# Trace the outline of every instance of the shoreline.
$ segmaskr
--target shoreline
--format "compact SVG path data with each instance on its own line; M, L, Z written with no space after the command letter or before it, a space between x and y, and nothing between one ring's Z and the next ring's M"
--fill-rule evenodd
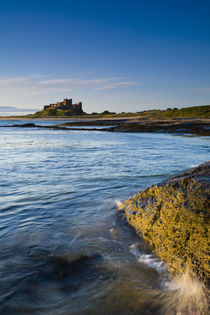
M130 117L132 116L116 117L95 117L97 118L91 117L90 118L81 116L79 117L74 116L64 117L42 117L38 118L30 117L32 118L27 117L13 116L15 117L9 116L0 116L0 120L8 120L17 121L21 120L48 121L81 121L85 122L100 121L132 121L136 121L141 122L139 121L150 122L167 122L186 121L190 121L194 122L195 121L199 121L210 122L210 118L188 117L167 118L163 119L163 118L159 119L155 118L145 118L139 115L140 116L136 116Z
M210 136L210 119L190 119L162 120L142 120L144 119L139 120L135 117L127 119L123 118L111 118L103 119L105 118L91 119L76 119L72 120L66 119L48 119L44 118L40 119L25 119L26 123L20 124L4 125L0 126L2 128L4 127L11 128L15 127L20 128L35 128L54 129L58 130L97 131L107 132L144 133L162 133L177 134L181 135L185 134L203 136ZM36 124L36 121L56 121L60 123L53 125L42 125ZM24 119L15 119L17 120L9 119L12 121L20 121ZM103 127L99 129L94 127ZM86 127L92 127L94 128L84 128ZM1 119L3 121L7 119ZM31 121L28 124L27 121ZM81 127L79 128L73 128L75 127Z

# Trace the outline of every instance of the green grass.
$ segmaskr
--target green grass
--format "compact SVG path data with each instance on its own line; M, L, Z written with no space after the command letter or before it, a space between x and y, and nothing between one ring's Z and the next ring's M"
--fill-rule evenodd
M188 107L179 109L175 108L162 111L157 111L153 113L152 112L153 117L155 116L159 118L202 118L210 118L210 105L206 105L204 106L200 106Z
M9 116L13 118L17 117L22 118L31 118L29 119L38 118L66 118L70 117L85 118L91 118L95 119L102 118L115 118L134 117L142 119L165 119L188 118L197 118L210 119L210 105L205 105L201 106L188 107L179 109L174 107L173 109L169 108L166 110L150 110L132 113L130 112L123 112L118 114L107 111L100 113L93 113L89 114L85 113L82 115L70 115L67 111L63 110L42 110L35 113L23 116Z
M75 117L98 118L103 118L131 117L135 117L155 119L174 118L210 118L210 105L206 105L204 106L198 106L182 108L180 109L176 108L164 110L150 110L141 112L131 113L132 112L124 113L125 112L117 114L106 111L99 113L85 114L81 116L82 115ZM67 115L66 111L56 110L43 110L31 115L32 118L53 117L72 117Z

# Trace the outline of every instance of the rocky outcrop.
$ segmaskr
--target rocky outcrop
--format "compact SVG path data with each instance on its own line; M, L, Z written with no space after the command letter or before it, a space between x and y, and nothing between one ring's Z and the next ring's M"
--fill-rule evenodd
M130 132L153 133L162 133L183 134L190 134L202 136L209 136L210 134L210 124L209 120L183 120L159 121L155 121L150 120L146 121L133 123L123 123L117 126L112 128L112 131L123 132Z
M120 119L100 119L90 120L87 119L79 121L74 121L53 125L36 125L32 123L8 125L1 125L0 127L35 127L53 129L82 130L78 128L79 127L81 127L83 131L85 126L92 126L93 128L87 128L86 130L90 131L105 132L111 132L154 133L165 133L183 135L190 134L188 135L206 136L210 136L210 120L187 120L183 122L183 120L158 121L150 120L144 120L140 121L136 120ZM86 114L82 111L78 110L78 112L75 107L73 111L70 109L63 111L55 109L47 109L36 113L29 118L45 118L53 116L57 117L63 117L59 114L67 116L81 115ZM98 129L94 128L96 126L105 127ZM75 126L77 127L73 129Z
M206 162L198 167L180 174L161 183L151 187L139 193L134 197L124 202L124 210L127 220L149 243L152 248L157 254L161 258L167 263L169 269L173 275L179 274L187 271L191 274L198 277L205 283L207 279L209 271L208 260L208 228L210 189L210 162Z

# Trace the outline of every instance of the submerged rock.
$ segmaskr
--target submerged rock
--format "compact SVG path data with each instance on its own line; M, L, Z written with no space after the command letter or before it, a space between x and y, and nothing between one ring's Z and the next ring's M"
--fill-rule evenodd
M19 127L22 128L20 127L27 128L32 128L37 127L37 125L33 123L27 123L23 124L14 124L8 127Z
M53 273L59 277L61 279L63 279L67 277L78 276L84 276L87 272L87 276L88 275L95 272L97 268L97 263L102 261L102 256L98 254L95 255L91 256L83 255L77 258L72 260L68 260L67 258L63 257L56 256L51 258L51 261L53 265Z
M89 255L83 255L76 257L72 258L67 256L56 256L48 257L45 264L44 268L45 270L44 274L44 278L51 280L60 282L65 290L76 291L84 285L88 283L98 281L96 282L106 281L114 278L115 276L113 271L106 269L108 268L104 265L103 256L100 254Z
M198 167L180 174L161 183L142 191L132 198L124 202L124 213L129 223L146 239L157 254L161 258L168 264L168 268L174 275L187 272L199 278L206 283L209 271L208 260L208 226L210 191L210 162L206 162Z

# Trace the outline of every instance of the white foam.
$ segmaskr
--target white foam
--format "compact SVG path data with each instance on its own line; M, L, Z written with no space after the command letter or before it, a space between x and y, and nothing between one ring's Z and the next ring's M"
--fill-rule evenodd
M118 209L118 210L122 210L124 207L124 202L123 204L120 200L116 200L115 202Z
M166 266L165 265L159 258L153 256L155 255L151 254L142 254L138 249L138 244L132 244L130 247L130 252L135 256L136 256L138 261L145 264L150 267L157 270L159 272L166 270Z
M194 168L199 166L199 164L192 164L191 163L190 168Z

